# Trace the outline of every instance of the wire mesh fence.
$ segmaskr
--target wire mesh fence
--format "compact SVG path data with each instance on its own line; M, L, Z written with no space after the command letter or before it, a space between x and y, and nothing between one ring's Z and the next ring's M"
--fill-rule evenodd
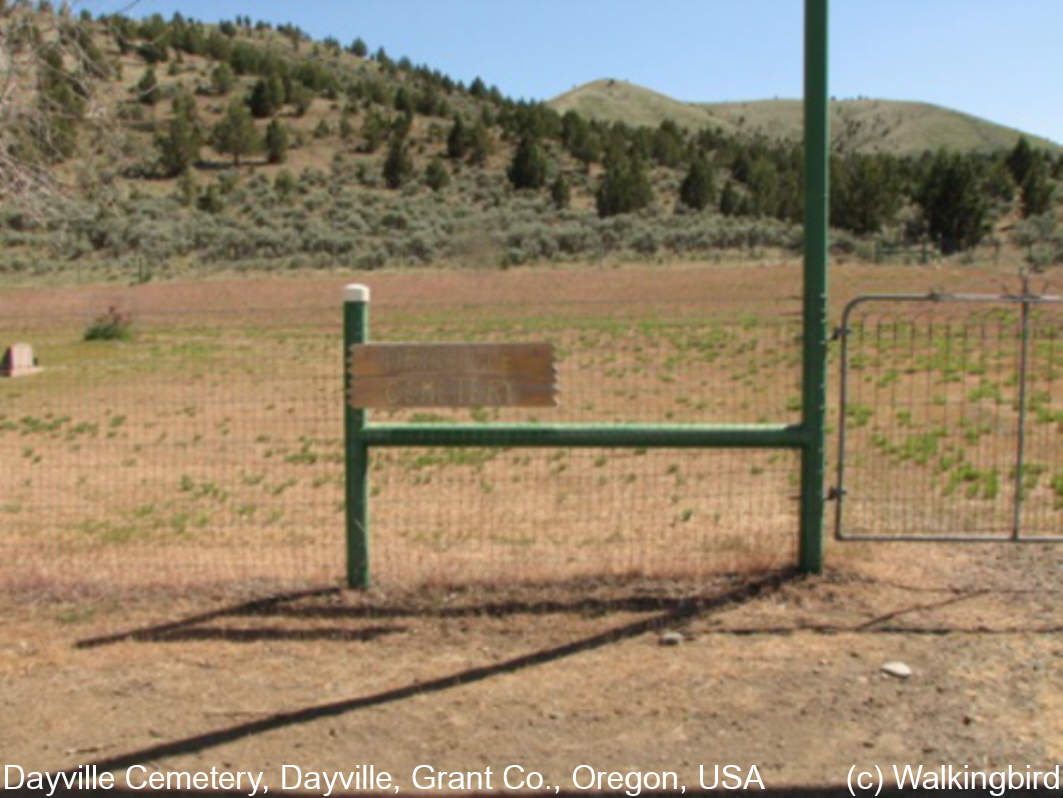
M0 342L29 341L44 369L35 375L0 382L0 581L10 593L60 595L203 589L262 591L339 581L344 573L344 480L341 312L337 302L296 308L136 310L130 340L84 341L91 314L0 311ZM796 541L797 454L785 451L426 449L374 450L371 455L372 528L371 565L376 582L409 588L432 583L559 581L574 577L686 576L793 564ZM373 306L370 337L383 341L550 341L557 355L561 400L559 408L434 410L371 414L381 420L667 422L798 421L801 330L774 307L738 311L693 301L655 303L605 301L434 307Z
M1060 446L1063 429L1063 305L1046 302L1032 303L1024 326L1022 304L1015 301L931 301L872 300L856 306L846 325L846 355L842 370L846 392L839 412L844 441L839 478L843 492L838 522L843 537L972 539L1045 538L1063 535L1063 451Z

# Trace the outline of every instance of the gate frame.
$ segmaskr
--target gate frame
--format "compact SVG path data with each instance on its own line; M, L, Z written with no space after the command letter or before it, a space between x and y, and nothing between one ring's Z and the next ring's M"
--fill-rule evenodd
M786 448L801 450L798 569L809 574L822 571L825 540L823 520L824 507L827 323L827 265L829 197L829 127L827 82L828 0L804 0L804 122L805 140L802 411L800 424L694 424L690 425L600 424L369 424L367 410L350 406L348 353L352 345L369 342L369 288L355 283L344 288L344 345L343 362L345 415L347 586L369 588L369 497L368 480L369 446L625 447Z
M834 539L843 542L931 542L988 543L1011 542L1042 543L1063 542L1063 535L1021 536L1022 482L1025 448L1027 367L1030 355L1029 324L1031 306L1063 303L1063 296L1051 294L1041 295L1030 293L1029 274L1021 270L1023 291L1019 294L944 293L931 291L925 294L868 294L855 297L846 304L839 324L833 336L840 341L838 431L836 482L828 494L835 502ZM956 535L929 534L923 535L845 534L843 522L845 449L846 411L848 396L848 338L850 313L860 305L872 301L955 303L1011 303L1020 305L1020 342L1018 380L1018 407L1015 472L1013 487L1012 529L1010 534L978 535L963 533Z

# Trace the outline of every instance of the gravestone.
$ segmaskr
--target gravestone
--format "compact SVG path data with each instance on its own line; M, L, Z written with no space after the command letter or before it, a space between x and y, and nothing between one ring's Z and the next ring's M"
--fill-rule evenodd
M7 377L16 377L30 375L38 372L42 369L37 365L31 345L26 343L15 343L7 348L0 363L0 376Z

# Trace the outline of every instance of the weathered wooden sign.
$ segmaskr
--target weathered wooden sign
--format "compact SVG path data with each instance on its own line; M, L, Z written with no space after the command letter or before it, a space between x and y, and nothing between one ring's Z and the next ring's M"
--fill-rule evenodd
M445 407L536 407L556 405L556 375L552 345L547 343L372 343L351 345L349 355L349 403L354 408Z

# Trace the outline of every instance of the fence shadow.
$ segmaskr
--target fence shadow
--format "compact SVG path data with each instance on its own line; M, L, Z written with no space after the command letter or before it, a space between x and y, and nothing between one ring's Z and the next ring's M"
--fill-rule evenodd
M99 771L112 771L136 764L195 752L266 732L406 699L414 696L441 691L524 669L609 645L667 627L723 607L750 600L768 591L774 591L797 578L797 572L790 570L769 575L713 596L679 599L665 612L558 646L489 665L467 669L432 680L412 684L378 693L281 712L256 720L151 746L84 765L86 770L94 767ZM249 613L252 607L266 613L273 603L286 599L278 598L248 603L157 627L79 642L81 648L124 640L150 640L175 634L200 622L236 612ZM72 767L63 772L72 775L78 767ZM315 591L310 594L322 595L324 591Z
M581 597L568 600L514 600L475 603L452 606L420 606L397 604L370 604L355 606L297 605L299 601L341 595L341 588L321 588L266 597L162 623L80 640L75 643L75 648L84 649L130 641L159 642L186 640L227 640L237 642L252 642L258 640L330 640L345 641L370 640L385 634L403 631L404 626L384 625L355 630L338 627L311 630L268 628L200 627L203 623L228 618L287 618L295 620L377 620L411 618L495 618L521 614L530 615L567 614L606 615L617 612L679 612L690 605L713 599L687 596ZM792 576L788 571L775 574L768 579Z

